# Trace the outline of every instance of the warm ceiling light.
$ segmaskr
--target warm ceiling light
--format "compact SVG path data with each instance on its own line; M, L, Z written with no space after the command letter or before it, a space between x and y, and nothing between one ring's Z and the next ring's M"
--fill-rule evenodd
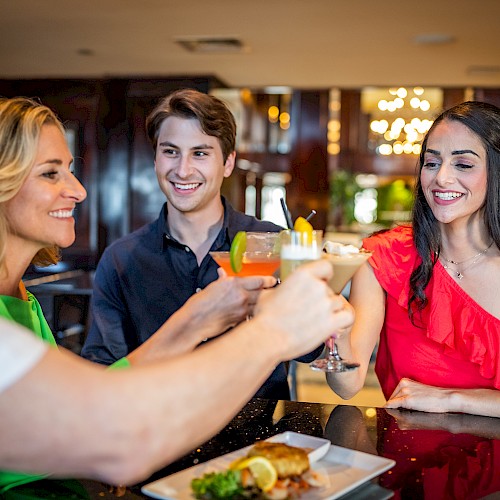
M279 108L276 106L270 106L268 110L268 117L271 122L276 122L278 118L279 114Z
M285 112L282 112L279 116L280 122L284 124L289 123L290 121L290 117L289 113Z
M410 100L410 106L415 109L419 108L420 104L420 99L417 97L415 97Z
M401 109L404 105L404 99L397 97L394 101L395 104L398 109Z
M328 125L328 130L331 131L339 131L341 126L340 121L335 119L331 119L333 120L329 120Z
M423 111L428 111L430 109L430 105L429 101L425 100L422 100L420 103L420 109Z
M382 144L378 147L378 150L381 155L390 155L392 152L392 146L389 144L384 144L386 143Z
M400 98L405 98L407 95L407 90L405 88L401 87L397 90L396 95Z
M382 111L384 111L388 109L388 103L387 101L383 99L378 102L378 108Z

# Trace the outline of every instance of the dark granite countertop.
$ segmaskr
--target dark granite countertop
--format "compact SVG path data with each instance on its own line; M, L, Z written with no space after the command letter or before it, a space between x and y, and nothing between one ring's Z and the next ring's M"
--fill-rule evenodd
M10 499L46 498L105 499L120 497L126 499L149 498L141 493L140 488L144 484L285 431L293 431L327 438L336 445L396 460L396 465L376 479L350 493L346 498L395 498L461 499L482 498L500 491L500 419L458 414L436 414L341 405L254 399L216 436L174 463L159 471L142 483L126 488L114 488L95 481L79 480L60 481L47 480L13 490L5 498Z

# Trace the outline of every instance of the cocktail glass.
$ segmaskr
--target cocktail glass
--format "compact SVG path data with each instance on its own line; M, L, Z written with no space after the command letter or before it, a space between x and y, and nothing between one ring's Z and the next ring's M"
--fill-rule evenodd
M292 230L288 230L281 233L281 261L280 276L281 280L285 280L295 269L306 262L320 259L322 255L322 242L323 232L320 230L315 230L311 232L300 232Z
M229 251L218 251L210 252L210 254L220 267L222 267L228 276L236 276L240 277L247 276L270 276L274 274L280 266L279 239L279 233L275 232L246 232L246 250L243 255L242 268L240 272L235 273L231 266Z
M329 284L332 289L336 294L340 294L360 266L371 256L371 252L362 250L357 253L335 254L327 253L323 253L323 257L329 260L333 264L334 274ZM311 369L316 371L333 372L343 372L355 369L359 367L359 363L343 360L338 353L337 346L335 342L335 336L333 336L325 342L328 351L325 357L317 359L310 364Z

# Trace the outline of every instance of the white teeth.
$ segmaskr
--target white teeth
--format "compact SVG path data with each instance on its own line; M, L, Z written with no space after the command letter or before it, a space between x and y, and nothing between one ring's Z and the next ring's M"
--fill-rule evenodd
M72 217L73 213L73 210L59 210L57 211L49 212L49 215L56 218L67 218Z
M200 184L198 183L186 184L182 184L174 183L175 188L177 189L184 190L188 190L197 188Z
M445 192L447 193L439 192L434 192L434 196L442 200L450 200L458 198L462 196L464 195L462 193L454 192Z

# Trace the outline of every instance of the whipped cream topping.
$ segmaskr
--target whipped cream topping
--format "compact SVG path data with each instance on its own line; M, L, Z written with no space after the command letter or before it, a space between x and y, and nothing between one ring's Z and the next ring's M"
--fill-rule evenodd
M325 241L323 248L326 253L336 255L343 255L356 254L360 253L360 249L352 245L339 243L340 242Z

